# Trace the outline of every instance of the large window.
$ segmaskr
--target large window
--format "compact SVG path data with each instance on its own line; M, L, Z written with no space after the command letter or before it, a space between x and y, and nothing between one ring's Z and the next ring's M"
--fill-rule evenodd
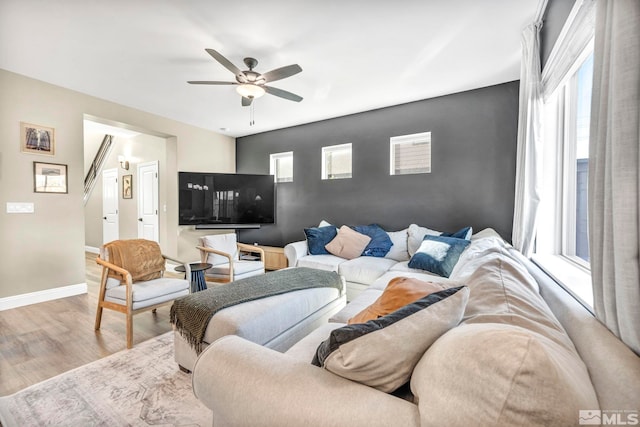
M589 135L591 98L593 74L593 55L591 51L586 58L579 60L576 70L563 88L565 125L563 155L564 160L562 217L563 221L562 244L562 254L588 267L589 261L588 232L587 199L589 160Z
M345 144L323 147L322 150L322 179L337 179L352 178L352 147L351 142L347 144Z
M285 152L281 153L270 154L270 174L275 176L274 177L275 182L293 182L293 152Z
M591 94L593 67L593 49L591 43L581 54L577 54L573 63L567 67L564 78L559 79L560 85L544 99L543 178L534 260L575 296L588 305L593 305L589 258L587 197L589 166L589 137Z
M392 137L390 140L390 174L394 175L431 173L431 132L425 132L423 133Z

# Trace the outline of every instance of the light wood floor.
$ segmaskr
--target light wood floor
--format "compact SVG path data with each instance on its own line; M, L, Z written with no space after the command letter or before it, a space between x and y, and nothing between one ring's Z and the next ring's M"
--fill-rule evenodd
M94 324L101 271L100 267L95 263L95 254L86 253L86 280L88 288L88 294L65 298L4 311L0 311L0 396L8 395L26 387L72 369L97 360L126 348L125 327L125 315L109 310L103 310L101 331L94 331ZM157 310L155 314L147 312L134 316L134 345L171 330L169 319L169 305ZM167 272L166 275L176 275Z

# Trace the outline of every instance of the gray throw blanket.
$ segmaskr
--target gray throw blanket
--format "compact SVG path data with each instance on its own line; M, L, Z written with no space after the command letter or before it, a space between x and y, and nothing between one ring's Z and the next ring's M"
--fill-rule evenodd
M218 286L198 292L193 293L175 300L170 311L170 321L195 350L199 354L202 349L202 343L205 332L211 318L218 311L231 306L258 299L304 289L323 287L334 287L341 292L343 288L341 278L338 273L302 267L271 272L266 274L238 280L222 286Z

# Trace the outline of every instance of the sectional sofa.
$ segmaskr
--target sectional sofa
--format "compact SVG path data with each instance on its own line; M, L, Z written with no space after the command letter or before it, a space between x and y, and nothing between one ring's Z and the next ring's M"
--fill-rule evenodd
M448 278L415 271L388 268L327 323L312 332L283 354L236 336L226 336L211 344L196 361L193 377L194 394L213 411L213 426L361 426L576 425L637 412L640 393L640 359L566 292L491 230L485 230L473 236ZM451 295L386 327L352 341L331 353L332 360L341 362L341 370L327 363L321 367L312 365L323 347L346 330L366 324L344 325L348 320L379 299L392 279L400 276L439 283ZM372 379L398 371L408 372L405 385L391 392ZM415 344L425 335L434 335L426 348L415 354ZM432 309L435 316L422 315Z
M350 301L365 290L384 274L388 272L417 273L424 273L424 271L413 269L408 266L411 257L415 254L422 242L425 235L437 236L442 233L416 224L412 224L401 231L385 232L392 245L389 251L383 256L361 256L351 259L347 259L328 253L313 253L309 246L315 243L308 240L294 242L285 246L284 250L289 266L314 268L338 272L345 279L347 288L347 300ZM320 230L332 227L329 223L323 221L317 229ZM312 238L312 234L307 228L307 235Z

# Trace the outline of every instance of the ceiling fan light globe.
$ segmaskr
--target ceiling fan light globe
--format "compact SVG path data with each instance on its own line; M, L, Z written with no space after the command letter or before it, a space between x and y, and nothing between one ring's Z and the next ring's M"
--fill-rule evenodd
M265 90L263 87L253 84L242 84L238 85L236 89L238 93L244 97L249 98L259 98L265 94Z

